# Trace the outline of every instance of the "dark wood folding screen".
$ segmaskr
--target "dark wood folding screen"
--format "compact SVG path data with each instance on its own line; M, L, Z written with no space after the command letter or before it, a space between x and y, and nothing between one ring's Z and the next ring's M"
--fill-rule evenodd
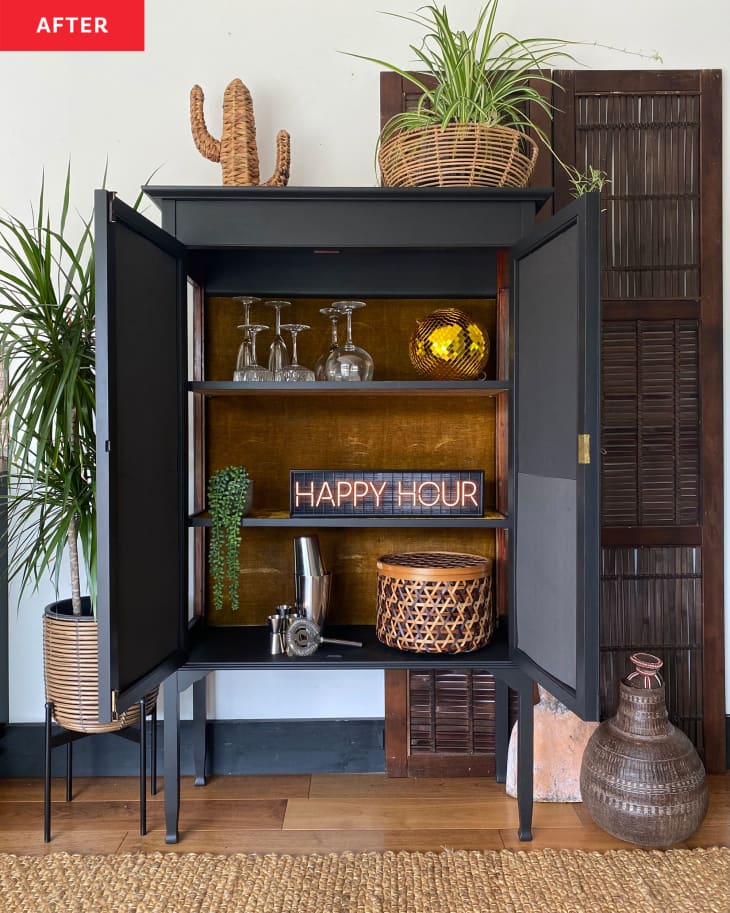
M606 170L611 183L603 190L602 259L602 484L601 713L612 714L631 651L657 652L664 660L670 718L696 743L710 772L725 769L723 578L721 202L721 80L719 71L657 71L556 71L554 146L563 163ZM387 766L391 775L492 772L494 685L487 674L387 674L386 679ZM393 73L381 73L381 121L416 104L414 85ZM543 152L533 184L554 184L556 209L570 201L570 187L565 171Z

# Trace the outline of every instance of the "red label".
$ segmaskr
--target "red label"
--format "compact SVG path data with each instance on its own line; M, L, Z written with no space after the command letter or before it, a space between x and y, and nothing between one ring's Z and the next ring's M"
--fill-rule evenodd
M144 51L144 0L0 0L0 51Z

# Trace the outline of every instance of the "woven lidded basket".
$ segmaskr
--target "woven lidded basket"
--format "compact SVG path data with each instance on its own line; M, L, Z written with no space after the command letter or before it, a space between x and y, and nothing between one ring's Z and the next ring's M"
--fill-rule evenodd
M533 139L520 131L511 128L472 123L453 123L442 127L438 125L400 131L382 142L378 151L378 158L384 186L431 187L437 186L456 187L526 187L534 168L539 149Z
M484 647L492 637L495 625L491 583L492 560L483 556L446 552L394 554L383 556L377 561L378 575L377 615L376 633L379 640L391 647L414 652L448 653L467 652Z

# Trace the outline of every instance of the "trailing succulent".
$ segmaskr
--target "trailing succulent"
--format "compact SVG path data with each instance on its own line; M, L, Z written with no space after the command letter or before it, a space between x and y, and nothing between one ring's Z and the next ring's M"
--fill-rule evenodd
M245 466L227 466L210 475L208 487L208 505L212 520L212 531L209 548L209 565L212 582L214 610L222 610L226 583L232 611L236 611L239 606L239 549L241 538L240 524L251 482Z

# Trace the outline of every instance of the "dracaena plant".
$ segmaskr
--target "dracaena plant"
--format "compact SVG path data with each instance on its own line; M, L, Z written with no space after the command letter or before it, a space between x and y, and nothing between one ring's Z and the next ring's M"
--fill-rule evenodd
M8 459L8 489L7 493L9 577L19 578L21 594L29 584L35 588L50 570L57 590L64 551L69 555L73 614L81 614L80 569L82 560L93 604L96 592L95 289L94 249L91 218L71 216L71 174L68 168L59 217L53 220L46 203L44 178L33 217L27 222L11 214L0 215L0 350L6 381L0 405L0 414L7 423Z
M412 15L387 14L413 23L424 31L421 44L410 46L419 74L415 75L388 61L357 54L352 55L384 67L410 80L422 93L415 109L397 114L384 126L380 139L384 141L399 131L457 122L505 126L524 131L530 128L547 143L547 138L528 113L532 104L549 115L552 111L551 103L539 92L539 84L554 84L545 68L559 60L574 60L565 48L574 43L555 38L518 38L508 32L498 30L495 22L499 0L487 0L470 32L452 27L446 7L425 6ZM435 84L432 88L420 79L421 71L433 77Z

